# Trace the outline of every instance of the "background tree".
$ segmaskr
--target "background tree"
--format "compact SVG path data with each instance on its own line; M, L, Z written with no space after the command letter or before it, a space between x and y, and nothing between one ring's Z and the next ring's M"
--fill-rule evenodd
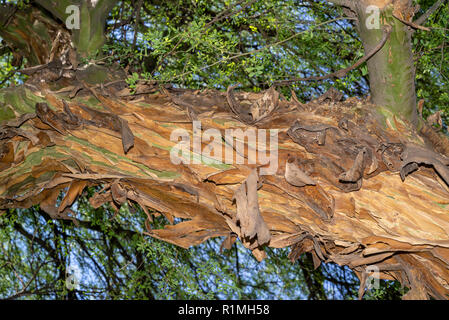
M192 110L203 120L211 109L216 120L206 125L223 129L237 126L215 113L229 110L229 95L211 91L192 93L177 88L228 88L230 84L241 83L242 89L258 92L276 84L281 92L289 98L289 83L302 103L320 95L332 85L348 96L368 94L370 84L373 102L382 108L349 100L335 111L320 99L314 110L297 102L282 100L273 122L262 122L258 127L288 129L297 118L311 125L305 131L315 132L317 122L343 126L349 120L350 143L341 145L338 151L328 142L318 150L313 146L315 137L293 135L293 140L305 147L294 146L289 136L280 136L281 146L303 159L314 159L319 164L308 169L311 175L320 181L319 187L296 188L278 179L265 181L260 196L262 216L271 231L270 247L292 246L291 258L310 250L309 262L332 261L352 267L363 281L366 266L376 264L387 279L398 279L411 288L408 297L445 297L445 274L447 237L447 191L444 181L430 168L421 168L403 183L394 175L384 172L401 170L404 175L417 168L400 162L410 141L435 150L445 155L447 150L445 139L416 115L412 45L417 53L418 80L437 76L437 81L418 81L418 98L425 97L424 117L436 109L443 111L448 95L433 93L442 91L447 64L444 55L447 7L421 1L423 8L412 12L425 17L428 7L433 19L428 32L410 23L412 16L409 1L398 1L382 10L382 28L373 31L363 30L364 6L373 2L331 1L344 6L345 18L341 8L316 1L242 1L238 3L190 1L120 1L114 8L110 2L60 1L56 6L46 0L7 6L2 11L3 26L0 33L5 42L3 49L11 66L27 66L21 73L30 76L24 87L1 92L3 120L9 120L2 130L2 208L25 207L38 203L51 218L62 217L86 185L104 184L105 189L90 199L96 208L105 200L117 207L128 202L156 210L177 226L150 231L152 236L183 246L196 244L212 236L227 236L231 241L236 233L260 260L264 255L261 246L254 247L244 236L246 230L232 228L236 220L232 194L249 174L248 168L208 167L182 170L167 163L168 130L153 128L153 121L175 127L189 127L187 114L176 109ZM351 169L362 146L369 149L363 187L361 175L344 182L334 178ZM60 113L65 105L61 98L71 102L65 114L75 113L70 121L46 109L36 109L38 120L25 116L15 122L10 119L35 111L36 103L45 101ZM67 30L64 25L68 4L80 4L82 21L80 30ZM412 161L432 165L446 182L445 157L437 155L443 167L426 158ZM369 63L348 72L343 80L340 69L347 68L363 56L362 43ZM285 200L291 203L282 209L268 206L262 198L282 192L282 196L272 202L280 206ZM379 151L375 142L360 133L368 126L384 145ZM91 107L113 114L105 121L96 121ZM134 143L126 138L126 127L120 121L125 118L134 135ZM4 83L18 81L8 69ZM54 205L61 190L65 196L57 210ZM437 113L428 120L442 127ZM280 168L285 164L287 153L280 152ZM384 117L384 127L374 120L380 115ZM117 138L121 138L124 149L118 148ZM337 140L328 130L326 139ZM299 115L291 109L295 106L303 111ZM142 112L144 106L151 106L151 112ZM71 210L80 213L76 201ZM162 113L169 103L170 115ZM381 7L391 2L374 2ZM416 27L413 43L409 36ZM93 117L94 123L80 123ZM309 293L322 299L323 293ZM328 162L316 160L324 155ZM193 206L197 197L201 207ZM418 198L418 193L433 195ZM196 178L216 175L214 179ZM130 75L125 88L126 71ZM239 101L246 95L236 94ZM170 191L168 198L160 193ZM250 102L260 96L251 95ZM212 193L219 195L215 203ZM102 35L108 29L108 39ZM233 117L242 120L240 113Z

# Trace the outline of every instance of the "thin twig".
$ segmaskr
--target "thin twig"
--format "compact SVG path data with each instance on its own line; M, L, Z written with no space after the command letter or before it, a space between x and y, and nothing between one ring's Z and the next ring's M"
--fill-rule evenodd
M143 0L139 0L139 1L136 8L136 18L135 25L134 36L132 46L132 51L134 51L137 42L138 28L140 21L141 14L140 14L143 3Z
M427 31L431 31L431 29L427 27L422 26L411 21L407 21L403 19L394 13L393 12L393 17L405 24L415 29L417 29Z
M222 20L230 17L240 12L258 0L252 0L242 6L240 9L233 11L229 13L231 7L235 7L245 1L243 0L242 0L238 2L229 7L218 14L209 22L205 24L203 32L204 32L213 24ZM178 41L175 45L169 52L164 54L154 69L152 73L153 76L160 66L167 57L172 55L179 46L184 39L185 41L185 35L186 33L182 34L184 35L181 35ZM173 39L176 37L172 38Z

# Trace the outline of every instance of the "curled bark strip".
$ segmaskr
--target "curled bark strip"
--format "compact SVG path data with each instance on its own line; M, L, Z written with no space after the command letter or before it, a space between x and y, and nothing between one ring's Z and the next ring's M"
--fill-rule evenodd
M187 111L187 113L191 121L198 121L198 117L195 111L194 110L194 106L191 104L178 98L170 93L169 92L168 90L164 90L164 91L170 98L174 104L180 106L180 107L184 107Z
M61 134L63 134L64 130L64 128L61 122L62 119L52 110L50 108L47 103L36 103L36 114L39 119L45 124L52 128L56 131Z
M237 207L236 222L240 225L241 235L249 240L256 239L258 247L268 243L271 237L270 232L266 224L261 215L259 210L257 190L258 184L258 175L256 170L253 170L246 180L235 192L234 197Z
M126 154L134 144L134 136L129 126L127 121L123 119L116 115L108 113L103 112L89 108L83 105L79 105L83 110L88 113L91 118L92 119L86 120L83 119L83 123L94 126L102 128L106 128L121 134L123 149Z
M58 197L59 196L59 192L62 188L56 190L58 191L48 189L44 191L46 194L43 199L40 203L40 208L48 214L52 219L72 220L77 226L78 222L75 217L71 217L68 213L74 213L68 207L63 210L59 211L56 206Z
M11 127L18 128L24 123L27 121L36 117L36 114L34 113L28 113L22 115L16 119L8 121L4 126L5 127Z
M427 294L427 291L423 282L424 275L416 268L410 264L407 257L399 256L395 258L401 263L401 264L405 273L407 281L411 289L401 298L404 300L428 300L429 298ZM442 300L447 297L443 297Z
M37 145L39 143L39 139L37 136L30 132L23 130L19 128L13 128L3 127L5 128L0 128L0 140L10 139L16 136L20 136L25 138L31 141L33 145Z
M330 159L322 156L320 167L327 169L324 171L323 169L323 174L326 174L330 182L335 186L341 190L347 193L354 191L356 191L360 189L362 185L361 183L361 179L354 183L350 182L343 182L339 179L339 175L345 172L345 169Z
M312 251L312 258L314 267L314 271L315 270L320 267L321 263L321 261L317 255L315 251Z
M100 191L98 192L96 192L89 200L90 205L95 209L99 208L102 205L107 202L111 202L112 201L112 197L111 192L107 192L103 193Z
M289 130L290 131L293 133L298 130L303 130L311 132L318 132L329 129L334 129L338 131L339 131L339 129L330 125L324 124L308 125L304 125L302 124L297 120L292 126Z
M426 124L424 124L420 130L420 134L432 145L436 152L438 152L445 156L449 157L449 138L445 135L436 131L435 129L430 126Z
M306 204L325 221L328 222L332 219L333 215L334 215L335 205L333 197L328 194L318 186L315 188L317 192L309 192L311 195L306 198ZM309 193L303 192L307 195Z
M339 176L339 180L343 182L356 182L362 179L364 170L365 168L365 154L367 153L366 148L362 148L364 149L360 150L351 169L343 173Z
M256 123L268 117L278 108L279 102L279 94L274 87L272 87L266 91L264 93L260 98L252 102L251 107L245 107L240 104L237 100L234 95L233 90L236 86L228 87L226 95L227 101L231 111L243 122L251 125Z
M358 299L361 301L364 295L366 290L366 287L367 273L364 271L361 272L360 280L360 284L358 292Z
M346 118L344 118L339 121L338 126L339 128L344 130L347 131L348 131L348 119Z
M63 134L67 130L74 130L78 128L83 124L83 121L84 120L73 114L68 105L63 99L62 101L64 108L64 112L58 113L54 112L46 103L36 103L36 114L39 119L45 124L49 126L58 132L58 133Z
M428 125L432 126L432 125L436 124L440 126L441 128L443 125L443 123L441 115L441 111L440 110L427 117L427 121Z
M199 193L196 189L186 184L177 183L173 183L172 186L189 194L196 197L196 201L198 204L200 195Z
M71 91L69 95L70 100L71 99L75 98L79 91L80 92L84 87L82 85L78 85L74 87Z
M230 250L235 242L237 238L236 234L235 234L231 232L224 240L221 245L220 248L220 253L224 252L223 251L223 249Z
M124 151L126 154L134 145L134 136L129 126L127 121L119 117L118 118L120 122L120 131L122 138L122 143Z
M57 60L53 60L45 64L35 66L27 68L22 69L17 71L18 72L25 75L32 76L38 72L47 69L51 70L56 73L57 72L59 73L62 67L62 66L61 62Z
M351 259L351 260L348 265L350 268L354 268L358 266L375 264L376 263L380 262L392 256L395 253L389 252L385 253L383 253L374 255L367 257L360 257Z
M312 237L314 249L316 254L319 258L320 260L324 261L325 259L325 258L322 251L320 246L316 238L314 237Z
M305 142L304 140L308 140L311 138L304 137L299 131L304 131L312 133L315 133L315 135L312 139L316 141L319 146L324 146L328 129L332 129L340 133L339 128L327 124L305 125L301 124L298 120L288 129L287 133L292 139L295 142L303 146L304 146Z
M316 185L316 182L300 169L298 165L298 159L294 157L289 157L287 161L286 160L285 173L285 178L288 183L294 186L298 187L302 187L308 185Z
M318 98L315 100L319 103L326 102L324 101L328 100L331 102L337 102L341 101L344 95L339 91L333 87L332 87L329 89L323 94Z
M15 157L14 146L12 142L7 142L9 143L4 143L0 144L0 172L10 167L14 162Z
M325 221L329 221L333 217L335 208L335 202L334 198L330 195L318 185L314 186L307 186L299 189L295 188L285 180L274 176L266 176L265 181L266 183L275 187L289 195L289 196L298 200L304 203L314 212Z
M417 163L413 162L411 163L409 163L403 166L400 171L400 176L402 181L405 181L405 177L411 173L415 171L419 168L419 165Z
M314 266L315 269L319 267L322 261L326 261L322 251L317 239L309 234L305 233L299 237L296 243L291 246L291 250L288 256L291 262L295 262L303 253L307 252L311 252L312 254Z
M379 166L378 161L376 155L372 149L368 148L366 149L367 153L367 154L365 155L369 157L371 161L366 173L369 175L376 171L377 170Z
M58 211L59 213L63 212L69 207L73 204L77 197L81 194L85 187L88 183L87 181L79 180L75 180L71 182L68 190L60 205L59 206Z
M292 262L294 262L299 259L302 254L306 252L309 252L313 250L313 242L310 235L308 234L303 234L297 241L296 243L291 246L291 250L288 256L289 260Z
M77 128L82 125L82 119L81 119L74 114L73 113L65 100L62 100L64 106L64 110L65 114L64 113L60 116L63 118L61 119L65 121L66 125L71 126L73 126L73 128Z
M275 112L278 107L279 103L279 93L275 89L275 87L270 87L263 95L260 99L256 100L253 104L250 109L251 111L251 115L253 119L253 123L258 122L270 116L274 112Z
M347 192L351 192L360 190L362 186L362 179L360 179L355 182L340 182L342 183L338 186L342 191Z
M115 183L112 183L110 188L111 190L112 199L119 205L120 205L126 202L127 198L127 192L125 188L117 181L113 182Z
M447 185L449 185L449 168L447 167L449 164L449 159L438 154L428 149L415 145L411 144L407 144L403 153L401 157L402 161L400 173L402 179L411 172L414 171L413 168L417 169L416 165L410 165L414 163L418 165L421 164L431 165L439 175L440 175Z
M296 94L293 89L290 90L291 94L291 99L290 101L294 103L296 107L299 111L304 110L305 110L305 105L300 102L296 95Z

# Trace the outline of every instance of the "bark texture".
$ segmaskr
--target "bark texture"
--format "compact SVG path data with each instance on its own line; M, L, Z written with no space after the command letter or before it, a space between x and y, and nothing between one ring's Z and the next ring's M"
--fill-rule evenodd
M358 17L357 29L366 53L370 51L378 45L382 38L386 27L392 28L389 38L380 51L367 61L371 94L373 103L385 106L395 113L416 123L417 119L415 83L415 69L414 65L411 38L413 30L397 18L400 18L405 21L412 21L415 11L411 0L380 0L353 1L352 7Z
M392 24L392 37L368 65L374 102L382 108L354 98L341 102L323 97L304 106L293 97L291 101L284 100L273 88L259 94L235 92L231 86L226 92L177 90L140 82L134 95L124 85L122 72L111 72L92 64L87 68L78 68L78 56L88 56L102 44L104 19L113 2L97 1L56 1L37 1L58 19L50 22L31 9L21 15L9 12L2 15L0 34L30 62L28 83L21 87L0 90L0 209L27 208L37 203L54 219L77 219L70 207L86 186L102 185L103 189L90 200L95 208L107 202L118 208L125 203L140 206L148 214L147 232L152 236L186 248L214 237L225 237L224 247L229 247L237 237L261 261L265 256L264 247L291 247L290 259L295 260L304 252L311 252L317 267L321 262L333 262L353 268L364 284L370 270L377 270L382 278L399 280L411 289L404 298L428 298L447 299L449 294L449 143L429 126L415 127L416 106L414 102L413 67L410 61L410 41L405 27L391 17L393 9L402 12L400 6L388 7L393 1L361 1L362 5L376 4L383 8L383 22ZM227 129L279 129L278 144L256 145L271 154L277 152L277 171L269 175L261 174L266 169L261 158L251 153L256 147L254 142L239 138L245 151L234 150L246 159L243 164L214 163L210 161L221 139L203 141L199 146L192 143L194 134L218 132L225 138ZM178 143L170 138L176 129L183 129L190 138L191 156L200 163L175 164L170 157L170 149ZM67 15L63 10L67 4L81 4L83 28L70 33L60 25ZM378 43L383 34L378 30L369 35L362 31L361 36L367 51ZM173 224L163 229L151 229L153 215L163 215ZM358 11L354 1L332 1ZM409 1L395 1L396 4L409 8ZM65 194L62 202L56 201L61 191ZM95 9L99 19L92 19ZM209 156L202 159L204 149ZM48 39L37 43L37 38Z
M55 92L44 86L34 91L26 87L0 90L0 105L2 117L0 133L0 208L26 208L37 203L54 218L77 219L70 211L70 206L87 185L103 185L104 189L91 199L93 207L109 202L118 207L127 201L130 205L140 205L148 214L149 223L154 215L163 214L173 225L155 231L147 223L149 235L187 248L213 237L227 237L225 243L228 247L236 237L261 261L264 257L264 245L278 248L291 246L292 261L304 252L312 252L316 264L330 261L349 266L364 280L370 267L377 266L383 279L398 279L411 289L405 298L447 298L449 291L449 201L447 144L442 142L437 151L426 144L427 140L408 123L385 110L378 111L369 102L351 98L343 103L320 99L306 105L280 98L273 89L261 94L233 92L231 109L229 93L210 91L197 92L155 88L151 85L140 85L137 90L150 93L126 97L130 90L111 86L84 89L73 99L68 98L71 87ZM225 136L225 129L279 129L278 170L274 175L260 175L261 166L257 164L174 164L170 158L170 150L177 143L169 138L175 129L184 129L193 137L193 120L201 121L203 132L214 127ZM252 124L248 125L239 113L232 112L236 105L251 110ZM200 150L191 150L194 157L200 158L199 152L211 144L204 140ZM57 204L57 196L63 190L64 200ZM245 151L253 148L245 139Z

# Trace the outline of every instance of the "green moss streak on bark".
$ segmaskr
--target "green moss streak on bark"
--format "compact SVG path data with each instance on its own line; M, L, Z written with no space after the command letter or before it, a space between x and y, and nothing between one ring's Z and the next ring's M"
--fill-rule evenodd
M27 113L33 113L35 110L35 104L38 102L43 102L44 100L30 92L29 90L22 87L15 87L13 88L8 88L2 89L2 95L0 95L0 105L11 106L16 113L20 115Z
M12 107L10 106L4 105L0 105L0 126L3 121L8 121L16 118Z
M101 147L96 146L82 139L72 136L67 136L66 140L75 142L98 152L106 156L113 162L117 163L121 161L124 161L131 164L140 169L141 172L146 176L152 176L147 173L149 172L154 174L160 178L175 178L180 175L176 172L166 171L160 171L152 169L140 163L137 163L124 156L118 155L108 150ZM91 163L96 163L102 166L113 168L117 171L117 167L112 165L99 162L92 161ZM123 172L130 175L135 175L135 172L127 172Z
M18 116L28 113L34 113L36 103L45 101L44 99L34 94L29 90L23 87L13 87L11 88L5 88L0 90L0 125L2 125L2 122L7 121L14 119Z
M32 153L27 156L22 163L17 166L11 167L1 172L0 173L0 180L6 179L11 176L17 176L26 174L31 172L32 168L35 166L39 166L45 158L62 159L70 157L66 153L61 153L55 145L54 147L48 147Z

